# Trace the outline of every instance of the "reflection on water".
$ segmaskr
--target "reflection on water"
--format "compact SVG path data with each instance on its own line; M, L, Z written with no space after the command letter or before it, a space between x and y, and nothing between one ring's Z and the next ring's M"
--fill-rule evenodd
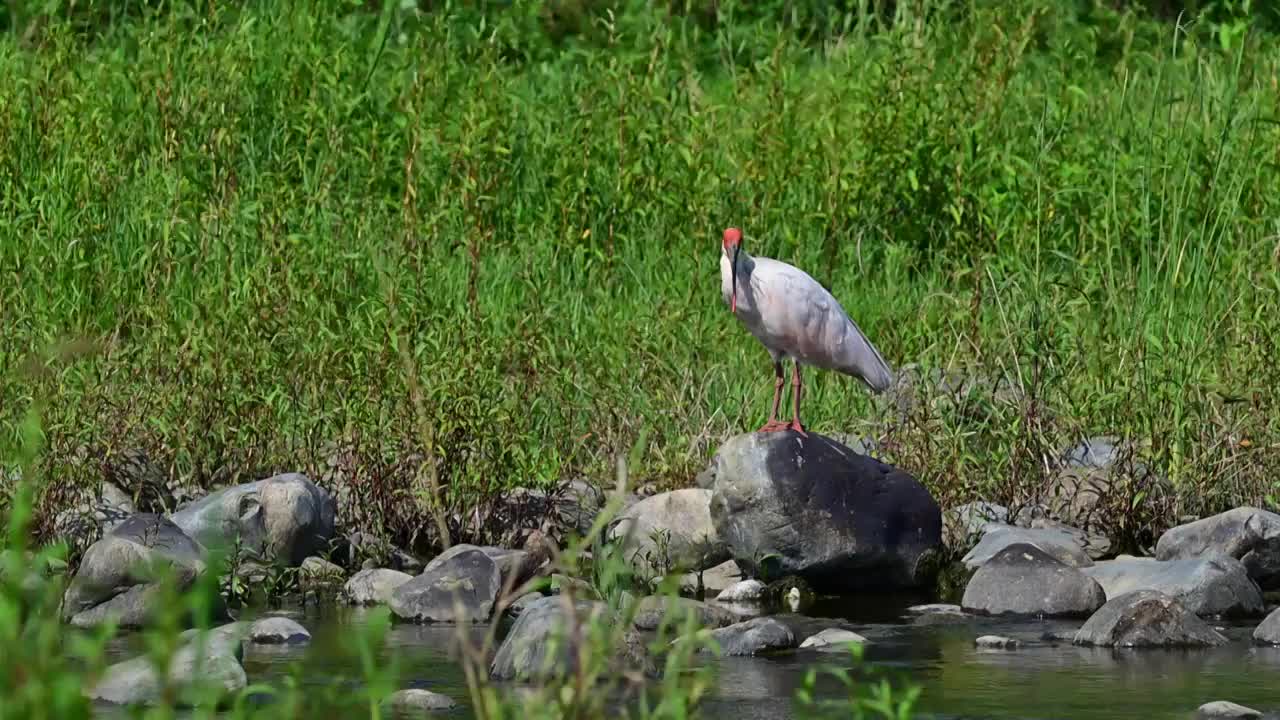
M1265 710L1280 711L1280 648L1252 647L1249 640L1254 623L1218 625L1233 642L1226 647L1203 650L1113 650L1075 647L1067 643L1042 640L1046 633L1072 630L1080 623L1032 620L1015 622L973 617L960 624L916 625L902 611L919 598L870 598L855 602L816 607L811 617L784 617L801 638L831 625L850 628L868 638L865 659L895 677L905 677L924 688L919 707L922 717L945 719L987 718L1028 720L1049 718L1186 720L1204 702L1224 699ZM331 608L292 613L314 634L312 644L299 648L248 646L243 662L251 683L279 681L298 665L307 688L340 693L361 683L359 660L345 650L343 641L367 621L368 612L357 609ZM842 654L797 653L775 658L727 658L717 662L717 694L703 706L704 717L738 720L770 720L797 716L794 695L814 662L850 663ZM379 661L396 663L402 686L426 688L466 702L465 681L457 661L456 628L436 625L395 625L389 633ZM1013 652L974 649L974 637L995 633L1019 639L1021 647ZM138 638L126 636L115 641L111 652L118 660L136 653ZM818 682L819 693L835 697L845 694L831 679ZM466 628L472 643L481 643L484 628ZM465 707L450 716L470 717Z

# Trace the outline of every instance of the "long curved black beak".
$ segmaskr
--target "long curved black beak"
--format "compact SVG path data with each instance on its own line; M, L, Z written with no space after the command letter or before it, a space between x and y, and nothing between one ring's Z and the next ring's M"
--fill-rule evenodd
M734 246L734 250L731 265L731 312L736 315L736 306L737 284L736 280L738 267L738 258L740 250L740 244Z

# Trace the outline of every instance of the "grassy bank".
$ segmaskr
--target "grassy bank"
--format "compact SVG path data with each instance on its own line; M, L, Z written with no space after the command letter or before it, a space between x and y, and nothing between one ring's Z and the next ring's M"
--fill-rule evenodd
M1135 540L1182 514L1268 500L1280 461L1276 392L1280 286L1280 46L1267 31L1231 34L1209 21L1184 27L1080 3L958 3L802 27L722 5L720 19L625 7L592 23L518 3L503 11L374 12L299 0L259 0L239 5L196 3L88 23L82 15L22 25L0 43L0 415L6 446L16 446L23 416L34 410L43 417L41 520L88 491L125 449L143 448L168 477L198 486L272 470L302 469L321 479L335 466L359 489L362 518L404 539L428 523L420 464L424 448L458 509L482 495L580 473L608 475L614 453L630 454L635 479L685 484L724 437L762 423L773 386L767 356L719 303L718 242L725 225L743 226L756 253L795 262L829 285L890 361L1006 380L1021 391L963 403L888 411L849 378L810 373L806 422L816 431L869 433L948 504L976 497L1008 502L1041 492L1059 448L1089 433L1136 436L1179 491L1155 501L1141 483L1111 497L1117 528Z

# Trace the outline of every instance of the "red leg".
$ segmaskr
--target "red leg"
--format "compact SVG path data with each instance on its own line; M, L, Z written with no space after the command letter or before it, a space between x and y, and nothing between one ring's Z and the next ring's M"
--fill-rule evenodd
M787 429L788 425L777 420L777 416L781 400L782 392L785 382L782 365L780 361L774 361L775 377L775 394L773 400L771 413L768 422L756 432L773 432Z
M804 437L808 436L802 425L800 419L800 401L802 390L802 380L801 369L798 361L794 361L793 375L793 419L786 427L798 433Z

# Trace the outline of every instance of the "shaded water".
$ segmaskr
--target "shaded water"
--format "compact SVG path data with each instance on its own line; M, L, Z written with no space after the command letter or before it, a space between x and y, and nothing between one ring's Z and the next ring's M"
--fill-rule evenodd
M1045 633L1072 630L1079 622L968 618L961 624L918 625L905 612L906 602L878 600L817 608L810 617L786 619L812 632L835 625L852 629L868 638L865 661L922 686L919 718L1070 719L1149 718L1153 720L1186 720L1204 702L1223 699L1275 713L1280 710L1280 648L1253 647L1248 639L1257 622L1217 624L1233 643L1215 649L1119 651L1085 648L1040 639ZM294 663L304 666L303 682L316 690L351 687L361 682L359 659L344 650L342 641L368 620L367 610L341 608L287 612L314 633L311 645L295 648L246 646L244 665L251 683L274 683L289 675ZM768 720L799 716L794 698L809 667L818 662L850 664L842 654L798 652L775 658L727 658L716 662L718 691L702 706L704 717L738 720ZM394 625L378 659L397 659L402 687L420 687L449 695L464 705L446 717L471 718L462 671L451 655L456 629L446 626ZM987 633L1017 638L1023 646L1013 651L978 650L972 640ZM121 659L133 653L134 640L118 640L112 654ZM819 690L838 697L843 689L823 681Z

